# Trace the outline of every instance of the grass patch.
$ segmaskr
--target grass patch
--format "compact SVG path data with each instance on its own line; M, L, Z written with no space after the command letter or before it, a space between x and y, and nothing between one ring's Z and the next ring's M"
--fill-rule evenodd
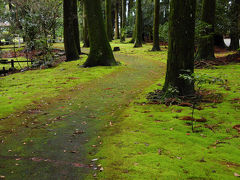
M14 63L14 67L19 70L20 69L24 68L25 67L29 67L27 66L31 67L31 62L27 63L28 62L21 62L19 63ZM8 61L14 60L15 61L24 61L28 60L24 57L19 57L15 58L5 58L3 59L8 59ZM10 67L11 69L11 64L0 64L0 70L4 69L3 68L4 66L7 71Z
M77 86L81 83L89 81L96 78L99 78L116 70L122 68L121 66L111 67L80 68L80 65L84 63L86 59L86 56L82 56L81 60L75 61L62 63L55 68L28 71L7 76L8 77L0 77L0 118L4 117L12 113L20 110L24 110L24 107L34 101L36 102L41 100L43 98L48 98L55 97L61 94L64 90L68 90Z
M163 85L164 81L164 77L155 84L146 90L123 112L119 118L112 120L112 124L107 126L103 131L101 136L101 140L102 145L97 153L90 158L99 158L98 163L105 169L97 174L97 179L137 179L135 180L145 179L224 179L228 180L237 178L234 173L240 174L239 137L237 130L232 127L239 123L240 99L240 81L239 77L240 71L240 64L233 64L235 65L220 66L210 70L197 70L197 73L207 74L212 77L220 77L227 80L227 87L221 87L217 84L213 85L206 84L202 87L224 95L223 103L217 104L214 103L202 104L202 110L196 110L195 114L195 118L205 118L207 122L198 122L196 125L200 133L191 133L191 127L188 121L181 120L182 117L191 116L191 108L187 107L156 105L146 104L146 95L156 89L162 89L159 84ZM143 51L139 50L132 52L136 55L150 54L153 52ZM127 53L129 44L119 46L123 48L123 53ZM143 48L148 49L149 45ZM90 175L88 179L93 179ZM158 56L153 58L157 60Z

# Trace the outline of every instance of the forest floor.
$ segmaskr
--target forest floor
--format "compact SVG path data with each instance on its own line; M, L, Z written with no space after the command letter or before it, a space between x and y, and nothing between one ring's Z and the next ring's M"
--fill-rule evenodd
M202 103L200 110L195 111L194 118L207 119L204 123L198 122L195 126L199 133L193 133L186 118L191 115L192 111L190 107L155 105L147 103L146 97L148 93L161 88L164 81L165 67L167 55L167 50L164 46L162 52L150 52L151 45L147 44L142 48L133 49L131 44L121 44L113 41L112 46L119 46L122 51L115 53L116 60L123 62L122 66L115 67L79 68L78 64L83 63L87 56L82 56L81 60L73 62L63 63L56 67L51 69L28 71L1 78L0 103L0 179L127 179L234 179L240 176L239 129L240 98L240 64L233 64L207 69L196 70L197 74L207 74L212 77L219 77L227 81L223 86L218 84L212 85L206 84L202 87L223 95L223 103ZM216 57L225 56L233 52L219 52ZM57 48L62 48L63 44L55 44Z

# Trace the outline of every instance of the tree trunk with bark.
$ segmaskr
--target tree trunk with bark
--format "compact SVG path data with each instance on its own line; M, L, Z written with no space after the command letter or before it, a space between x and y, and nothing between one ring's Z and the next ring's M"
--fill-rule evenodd
M207 60L211 59L215 59L214 50L214 32L215 18L216 4L216 0L203 0L202 15L201 20L203 24L204 28L201 31L199 42L198 50L196 56L196 60L203 60L203 59Z
M115 39L119 39L120 38L119 29L119 0L116 0L115 7Z
M121 34L120 41L123 42L125 41L125 37L126 25L126 0L122 0L122 19Z
M138 47L142 47L142 33L143 35L142 28L142 13L141 4L141 0L136 0L136 25L135 40L134 46L135 48Z
M90 47L89 39L88 32L87 16L86 13L85 4L83 2L83 44L84 42L83 47L89 48L87 47Z
M78 51L78 54L81 54L80 40L79 29L78 14L78 1L76 0L71 0L69 1L73 1L73 9L72 7L73 18L74 34L76 46Z
M111 0L105 0L105 27L107 35L109 41L112 41L113 34L112 27L112 5Z
M224 48L222 49L226 48L226 45L224 41L224 36L221 34L215 34L214 37L214 45L220 48Z
M90 50L89 56L83 66L85 67L102 66L110 66L117 65L117 63L113 55L113 53L108 40L106 32L104 26L104 22L101 9L101 0L85 0L83 1L84 3L86 8L87 20L89 30Z
M64 14L63 12L64 26L64 44L66 55L67 61L70 61L79 59L79 55L75 39L75 32L74 19L74 15L73 10L75 5L75 0L64 0L63 2L63 6Z
M128 16L129 18L133 7L133 0L129 0L128 3Z
M154 21L153 25L154 23L153 28L153 46L152 51L160 51L159 32L159 22L160 24L159 20L160 21L159 17L160 13L159 14L160 6L160 0L154 0Z
M231 6L231 21L230 38L231 40L229 49L231 50L235 50L239 49L239 22L238 24L240 13L240 7L239 9L240 5L240 0L233 0Z
M188 80L185 80L179 77L182 74L186 74L191 75L194 71L194 45L195 23L196 0L171 0L170 5L171 7L169 19L169 39L168 52L167 69L165 82L163 90L165 92L169 91L169 89L173 88L179 91L179 95L187 96L194 94L194 84Z

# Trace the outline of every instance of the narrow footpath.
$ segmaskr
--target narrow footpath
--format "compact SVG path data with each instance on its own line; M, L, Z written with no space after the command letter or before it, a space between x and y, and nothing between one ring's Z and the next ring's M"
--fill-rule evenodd
M7 131L0 134L0 175L6 179L35 179L83 179L89 173L94 173L94 162L90 159L88 159L88 155L97 151L99 144L101 131L106 127L116 122L119 115L128 105L134 99L146 88L154 83L164 74L165 68L163 64L155 60L144 59L144 57L131 56L115 54L117 60L124 63L125 67L120 70L113 73L84 84L81 84L73 90L51 101L51 104L47 102L42 102L48 105L42 107L39 111L13 117L23 124L19 127L12 123L11 119L9 119L9 124L12 128L11 132Z

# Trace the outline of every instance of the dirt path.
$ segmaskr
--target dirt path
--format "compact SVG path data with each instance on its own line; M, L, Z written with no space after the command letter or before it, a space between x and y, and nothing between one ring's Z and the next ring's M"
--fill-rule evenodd
M5 176L5 179L82 179L89 173L93 173L93 168L88 165L92 163L87 157L89 153L93 153L97 149L93 143L101 142L101 138L98 137L105 126L115 122L118 116L139 93L145 88L157 81L164 72L164 65L156 61L150 61L140 57L116 54L116 60L126 63L126 68L104 77L79 86L80 90L70 92L66 96L68 100L64 99L60 102L60 98L42 110L18 117L17 121L23 125L15 129L11 121L9 122L9 126L13 127L11 131L4 134L0 134L0 176Z

